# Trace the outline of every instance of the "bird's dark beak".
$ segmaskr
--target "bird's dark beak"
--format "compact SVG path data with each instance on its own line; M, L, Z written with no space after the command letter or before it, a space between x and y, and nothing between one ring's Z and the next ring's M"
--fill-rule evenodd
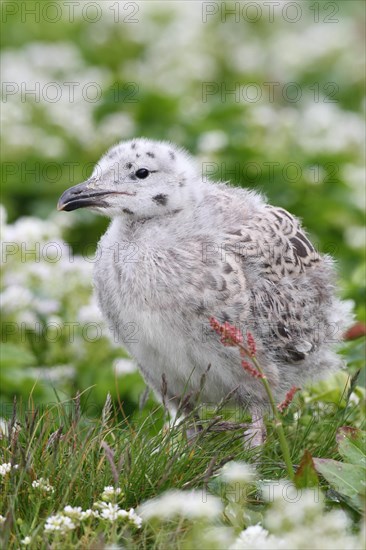
M58 202L57 207L58 210L70 211L86 207L100 207L107 206L107 203L102 199L109 193L106 191L97 190L91 186L92 182L90 179L66 190L61 196Z

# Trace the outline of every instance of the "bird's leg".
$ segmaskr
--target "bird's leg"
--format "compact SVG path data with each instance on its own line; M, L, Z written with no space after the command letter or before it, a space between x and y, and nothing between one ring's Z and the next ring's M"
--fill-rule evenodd
M176 409L177 414L182 416L183 429L185 431L188 442L191 443L194 439L203 429L200 421L200 417L198 413L197 407L192 400L192 393L188 393L187 395L180 399L178 408Z
M188 441L190 444L202 429L202 427L199 423L200 419L198 414L195 410L195 406L192 402L192 393L188 393L181 397L171 394L169 390L165 374L162 374L162 384L160 392L162 403L164 407L174 418L174 424L176 418L182 416L183 426ZM188 418L190 418L191 421L187 428Z
M199 434L203 430L198 413L195 413L192 418L193 422L186 428L186 435L188 442L192 442Z
M260 446L265 442L266 438L266 430L263 419L263 414L262 410L256 407L252 407L251 410L252 417L252 421L248 428L244 433L244 444L250 448L254 448Z

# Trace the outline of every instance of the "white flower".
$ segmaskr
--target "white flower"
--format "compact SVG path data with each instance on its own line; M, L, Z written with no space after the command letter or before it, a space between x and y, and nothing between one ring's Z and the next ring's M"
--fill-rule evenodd
M99 125L97 135L98 139L103 143L110 142L114 140L132 137L135 129L135 125L133 120L129 114L125 113L114 113L104 117Z
M345 164L341 170L343 179L347 183L351 190L350 197L354 205L360 209L365 210L365 203L366 205L365 196L365 187L366 171L363 165L359 166L354 164Z
M0 526L4 524L6 520L6 518L4 516L0 515Z
M76 507L73 507L69 505L66 505L63 510L59 515L64 515L68 517L75 523L85 520L91 517L99 517L97 512L94 511L90 509L83 511L81 507L80 506Z
M34 297L32 302L32 306L35 312L41 315L48 316L53 313L58 312L60 308L60 304L58 300L42 298Z
M41 328L41 324L39 323L39 319L35 312L25 309L27 310L22 310L17 313L15 317L16 322L21 326L31 330L40 335Z
M198 149L202 152L213 152L222 149L227 145L228 141L227 135L221 130L214 130L216 131L211 131L203 133L200 137L198 144Z
M118 490L119 489L116 489L112 486L105 486L103 490L103 494L105 493L107 495L111 495L115 494ZM120 490L119 491L120 493Z
M100 509L99 513L99 517L101 518L112 522L117 520L119 517L123 517L125 511L122 511L117 504L108 503L102 502L98 503L94 505ZM123 512L120 515L119 512Z
M269 535L268 531L264 529L261 525L257 524L258 525L251 526L241 532L234 544L230 546L230 550L260 550L275 549L286 548L282 545L282 541L271 535Z
M123 375L132 373L137 372L137 368L135 363L130 359L125 358L121 358L119 359L115 359L113 363L113 369L117 376L123 376Z
M97 517L113 522L119 519L126 519L130 521L135 527L140 528L142 524L142 518L136 514L136 513L132 507L129 511L120 508L117 504L108 503L100 501L94 504L95 508L99 508L99 512L94 512L95 517ZM110 489L110 487L107 488Z
M290 481L281 480L276 482L268 482L262 483L262 493L270 505L264 514L264 524L270 534L265 537L265 530L253 532L259 537L255 541L247 537L254 533L248 529L242 532L232 548L239 550L249 549L254 550L303 550L310 548L309 533L311 533L311 549L316 550L330 550L334 548L341 550L357 550L362 547L360 543L360 537L350 534L351 523L347 515L341 510L324 511L324 498L317 488L311 489L297 490Z
M195 518L200 517L210 519L216 518L223 512L223 505L220 499L201 491L189 491L170 490L157 497L143 503L138 510L139 514L144 520L156 517L167 519L177 516L189 518Z
M84 91L94 82L96 86L96 92L105 88L109 81L109 69L88 66L84 63L77 48L70 43L65 43L58 41L57 44L34 42L21 49L13 50L8 49L2 56L2 67L5 80L16 84L20 91L22 81L39 85L41 91L46 89L51 82L58 90L59 98L57 102L49 102L45 94L41 93L39 104L35 103L31 105L19 102L20 94L15 94L9 98L9 110L3 115L4 135L6 135L6 146L22 150L27 149L44 157L57 157L63 154L65 147L62 137L56 137L44 129L37 120L37 113L40 108L43 114L50 124L58 126L63 134L74 137L78 141L85 144L92 143L92 137L96 132L93 116L97 103L85 100ZM73 82L76 73L78 77L78 84L71 92L66 83ZM33 121L30 113L30 107L35 107L35 114ZM67 63L72 58L71 63Z
M0 204L0 228L2 228L6 225L7 221L7 212L5 206L2 204Z
M82 521L90 518L91 517L95 517L96 513L96 512L90 509L88 509L86 510L81 512L80 516L80 520Z
M106 501L111 500L114 496L122 494L121 493L121 489L119 488L115 488L112 486L105 486L101 498Z
M53 382L64 381L68 379L74 379L76 370L72 365L57 365L50 367L46 367L42 366L40 367L28 368L28 375L41 380L46 380L52 383Z
M351 226L346 227L344 231L344 237L347 243L351 248L360 249L364 250L366 246L366 239L365 230L363 226L349 225Z
M221 471L221 476L224 481L229 483L232 482L238 482L249 483L253 482L256 476L255 469L250 465L244 462L235 461L231 461L225 464Z
M81 518L82 512L82 508L80 507L73 507L69 505L68 505L64 507L63 513L70 518L80 520Z
M32 483L32 487L34 488L38 488L42 491L52 493L54 492L54 488L49 484L49 480L41 477L37 480L34 480Z
M32 539L30 538L32 537L27 536L21 541L21 545L22 544L26 546L30 544Z
M291 528L295 528L299 525L306 523L310 523L315 518L321 516L323 505L323 496L318 488L310 489L297 489L292 483L283 480L266 485L267 490L270 489L270 493L265 496L266 500L273 501L272 505L266 515L265 525L273 532L280 532L289 530Z
M19 285L9 285L0 295L1 302L4 312L9 313L31 307L33 298L32 294L29 289L23 287Z
M84 324L92 322L102 324L103 320L101 312L98 306L94 297L92 297L89 303L80 307L77 314L77 318L80 323Z
M236 539L235 532L231 527L227 526L224 527L222 524L219 523L215 524L211 524L208 528L201 530L200 545L201 549L212 548L218 550L224 549L225 548L229 549Z
M140 528L141 528L142 522L143 521L141 517L137 515L133 508L132 508L127 512L127 511L122 509L118 511L118 517L121 518L127 518L130 522L134 524L135 527Z
M8 436L9 430L9 421L5 420L5 419L0 417L0 439L4 436Z
M137 528L141 528L143 519L138 515L136 513L133 508L131 508L128 513L128 518Z
M45 526L45 532L52 532L57 531L55 532L65 533L76 528L76 526L70 518L61 514L57 514L47 518Z
M11 463L4 463L0 465L0 475L3 477L7 475L11 470Z

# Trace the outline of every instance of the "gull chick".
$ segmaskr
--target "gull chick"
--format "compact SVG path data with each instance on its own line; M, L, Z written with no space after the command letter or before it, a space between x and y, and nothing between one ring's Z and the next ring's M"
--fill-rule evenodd
M168 404L177 407L183 395L198 395L203 403L217 404L231 392L234 401L242 407L249 408L256 423L267 406L266 395L261 381L252 377L242 368L238 349L221 345L209 322L211 317L238 327L244 335L249 331L255 339L258 359L269 381L276 399L280 402L293 385L299 386L312 379L321 377L342 366L342 361L332 348L335 342L340 341L349 317L348 308L335 295L333 260L328 256L319 254L309 240L297 219L282 208L269 205L262 196L252 190L231 187L225 183L213 183L203 178L193 158L185 151L170 143L141 138L120 143L109 150L99 161L90 179L65 191L59 200L58 209L68 211L85 207L113 219L100 241L94 276L95 291L102 313L115 336L136 361L148 385Z

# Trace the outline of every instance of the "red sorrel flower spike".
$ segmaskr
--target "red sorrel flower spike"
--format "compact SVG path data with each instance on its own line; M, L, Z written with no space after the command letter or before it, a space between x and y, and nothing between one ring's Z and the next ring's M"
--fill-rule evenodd
M265 375L261 373L249 364L247 361L243 360L242 362L242 366L246 372L248 372L252 377L256 378L260 378L262 379L267 377Z
M219 334L221 334L221 326L218 320L213 317L210 317L209 320L211 328L217 332Z
M253 335L248 330L247 335L247 344L249 352L251 356L255 356L256 354L256 344Z
M224 345L228 346L232 346L239 345L243 342L243 338L241 333L239 329L227 322L220 324L218 320L211 316L210 321L210 326L215 332L221 336L221 341Z
M296 392L300 390L300 388L293 386L287 393L283 402L276 406L281 413L283 413L285 409L289 406L293 399Z

